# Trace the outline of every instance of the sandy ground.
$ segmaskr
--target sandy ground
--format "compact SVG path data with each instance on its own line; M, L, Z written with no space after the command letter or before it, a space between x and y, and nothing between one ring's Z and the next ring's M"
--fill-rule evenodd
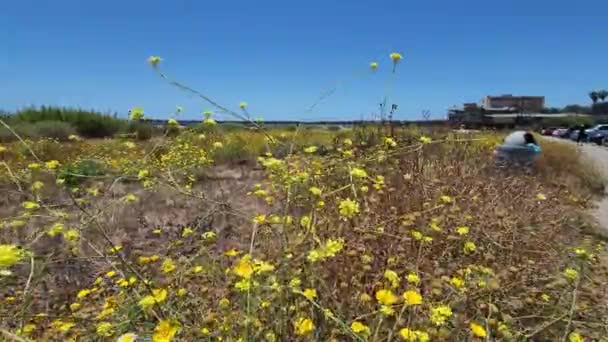
M598 167L606 176L608 179L608 148L590 144L586 144L580 147L587 158L594 161ZM606 194L607 196L603 198L603 200L598 203L598 207L594 211L594 215L602 226L608 231L608 186L606 189Z

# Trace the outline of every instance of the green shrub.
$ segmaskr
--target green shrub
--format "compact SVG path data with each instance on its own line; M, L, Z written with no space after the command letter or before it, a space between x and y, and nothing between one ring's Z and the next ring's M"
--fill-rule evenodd
M223 163L233 163L254 162L259 154L250 148L248 140L238 135L234 135L226 142L225 142L223 147L212 151L212 157L214 162L222 164Z
M91 177L101 176L105 174L102 164L94 160L87 159L65 165L59 172L58 179L63 179L66 186L72 187L77 185L85 181Z
M51 138L56 139L60 141L67 141L70 135L74 135L77 134L76 130L70 124L66 122L56 121L41 121L33 124L34 129L38 137Z
M26 139L38 139L38 134L35 125L28 123L21 123L11 124L9 121L9 125L15 133L17 133L21 138ZM10 130L3 126L0 126L0 142L9 142L19 140Z
M35 123L43 121L59 121L68 123L75 128L78 134L84 137L98 138L103 137L110 137L117 133L121 128L127 125L127 121L97 112L70 108L48 107L43 106L39 108L28 108L18 111L10 120L17 122Z
M147 140L151 139L154 134L154 128L152 124L144 121L132 121L129 126L129 133L134 133L138 140Z

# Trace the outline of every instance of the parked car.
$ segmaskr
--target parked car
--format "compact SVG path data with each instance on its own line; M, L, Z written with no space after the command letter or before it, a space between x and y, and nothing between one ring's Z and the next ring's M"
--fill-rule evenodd
M552 132L552 136L555 137L562 138L567 134L569 133L569 129L567 128L558 128Z
M608 124L600 124L586 131L587 133L588 139L591 143L592 142L596 143L600 145L604 144L608 138Z
M555 127L550 127L548 128L543 128L540 133L544 136L552 136L554 132L555 131L559 128Z

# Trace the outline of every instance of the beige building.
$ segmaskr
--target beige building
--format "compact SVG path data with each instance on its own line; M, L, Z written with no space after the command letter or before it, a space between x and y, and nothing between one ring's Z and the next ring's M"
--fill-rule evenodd
M482 100L482 108L487 109L511 108L521 112L533 112L538 113L543 109L545 100L544 96L515 96L508 94L507 95L493 96L485 96Z

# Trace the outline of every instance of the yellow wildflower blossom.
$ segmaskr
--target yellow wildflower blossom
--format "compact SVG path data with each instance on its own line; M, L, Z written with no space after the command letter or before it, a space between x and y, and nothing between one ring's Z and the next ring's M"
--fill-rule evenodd
M173 271L177 268L172 259L168 258L164 260L161 266L161 271L162 269L163 273L169 273Z
M487 333L484 327L481 325L474 322L471 322L470 325L470 329L474 336L481 338L485 338L487 335Z
M353 321L351 325L351 329L354 333L359 334L368 334L370 331L369 327L362 323L358 321Z
M163 319L156 325L152 339L153 342L170 342L177 333L180 327L178 323L174 321L166 319Z
M423 298L421 294L417 291L413 290L407 290L403 295L404 300L407 305L418 305L422 304L423 300Z
M314 325L311 319L302 317L298 319L297 319L295 323L294 324L294 328L296 335L304 336L310 334L314 329Z
M112 335L113 335L113 327L111 323L107 322L102 322L96 325L96 332L99 336L108 337Z
M254 272L254 266L251 259L251 256L247 254L242 257L236 264L233 269L233 272L241 278L250 279Z
M23 252L18 246L14 245L2 244L0 247L0 268L7 268L12 266L20 261L23 257Z
M348 198L344 200L342 200L339 204L339 209L340 215L344 218L348 219L353 217L359 213L359 205L357 202Z
M302 294L303 294L303 296L307 298L307 299L312 301L313 300L317 297L317 293L315 289L308 288L304 290Z
M384 305L390 305L394 304L398 301L398 297L390 290L384 290L384 289L376 292L376 298L378 302Z

